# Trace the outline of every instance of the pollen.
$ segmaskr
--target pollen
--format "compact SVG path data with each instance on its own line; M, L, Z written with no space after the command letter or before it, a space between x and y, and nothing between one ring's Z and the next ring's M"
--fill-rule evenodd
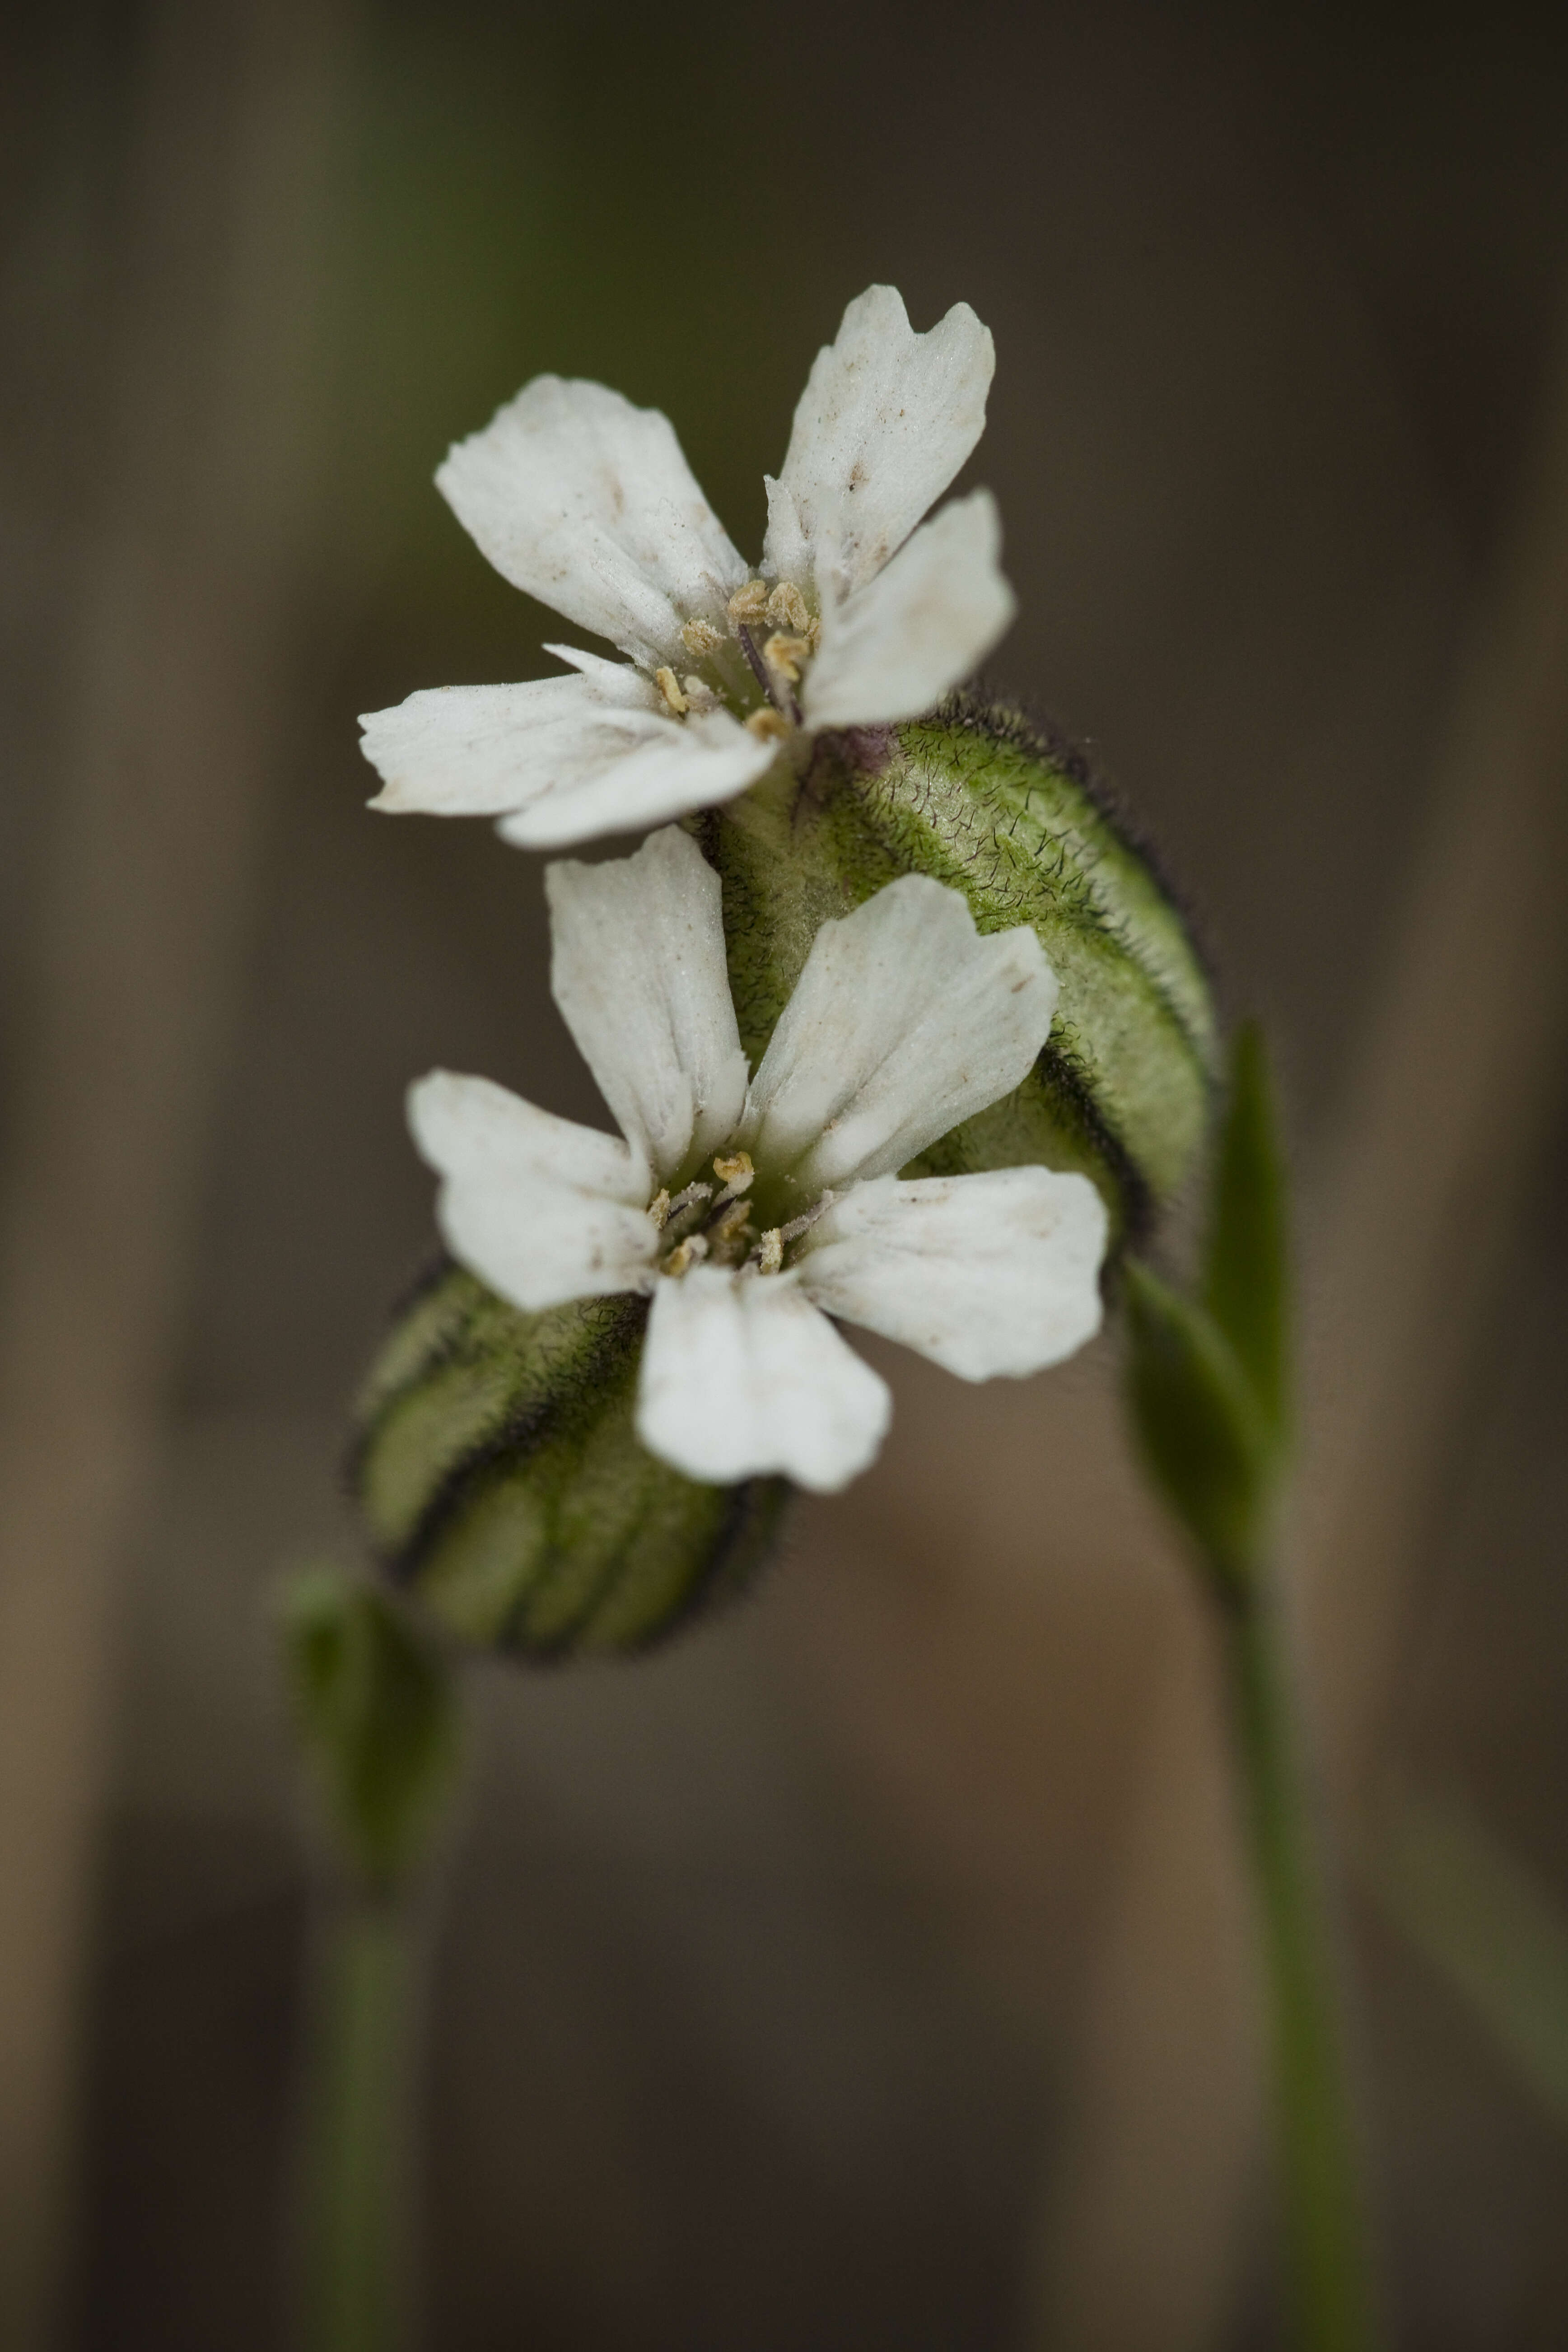
M768 596L765 607L765 617L775 625L797 635L804 635L810 625L811 616L801 591L792 583L785 581L778 583Z
M779 712L771 707L764 707L751 712L744 722L748 730L763 740L782 740L790 733L788 723Z
M727 609L731 623L737 625L760 621L766 615L769 593L766 583L759 579L749 580L731 596Z
M754 1175L753 1164L749 1154L742 1150L731 1154L716 1156L712 1162L713 1170L728 1195L732 1199L743 1193L752 1184Z
M670 1214L670 1195L667 1187L662 1187L648 1206L647 1213L657 1230L662 1230Z
M668 666L662 666L655 672L655 682L670 711L677 717L684 717L689 709L689 701L673 669Z
M764 1232L761 1241L759 1257L759 1271L764 1275L777 1274L782 1271L784 1260L784 1240L782 1229L774 1228Z
M771 668L792 684L800 679L802 666L810 652L809 642L804 635L775 634L768 638L763 647L764 657Z
M724 641L722 633L704 617L694 616L684 624L680 631L681 640L689 655L696 659L706 658L718 650Z

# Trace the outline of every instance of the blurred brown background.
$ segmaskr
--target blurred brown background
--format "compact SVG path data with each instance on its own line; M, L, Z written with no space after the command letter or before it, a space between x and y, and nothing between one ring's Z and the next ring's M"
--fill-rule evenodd
M423 685L536 675L543 616L490 574L430 487L439 454L538 370L594 375L666 412L738 543L753 547L808 360L866 282L896 282L920 327L966 298L995 331L999 374L974 475L998 492L1022 614L995 672L1099 750L1203 913L1227 1001L1276 1024L1303 1192L1315 1398L1299 1538L1318 1713L1346 1842L1368 2127L1396 2341L1415 2347L1548 2347L1568 2336L1568 2150L1562 2129L1376 1895L1388 1790L1455 1790L1567 1902L1563 992L1568 400L1568 17L1563 10L1112 5L668 12L422 0L13 0L0 26L0 677L7 753L0 804L0 2341L244 2352L284 2340L282 2203L311 1871L270 1657L265 1601L281 1560L342 1537L334 1473L344 1406L391 1298L430 1244L429 1188L402 1130L403 1086L437 1059L594 1118L595 1097L547 1001L539 866L473 826L369 818L353 718ZM1059 1377L973 1391L900 1359L896 1432L878 1469L839 1503L801 1510L792 1551L750 1609L631 1671L487 1677L469 1808L430 1927L428 2341L444 2348L1227 2347L1278 2340L1245 1946L1201 1616L1121 1449L1111 1339Z

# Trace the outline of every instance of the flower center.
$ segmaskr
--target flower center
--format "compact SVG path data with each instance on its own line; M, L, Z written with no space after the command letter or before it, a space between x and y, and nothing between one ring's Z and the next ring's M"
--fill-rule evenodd
M798 585L784 580L772 585L760 578L750 580L730 598L727 609L729 633L703 616L691 618L681 628L682 642L700 667L680 678L668 665L655 671L655 683L672 714L682 719L728 704L761 738L784 740L802 726L802 712L796 690L819 641L820 623Z
M658 1273L677 1279L703 1261L746 1275L774 1275L784 1270L788 1244L806 1231L826 1210L834 1196L826 1191L809 1211L787 1223L756 1232L748 1198L756 1173L748 1153L741 1150L718 1155L711 1164L719 1187L703 1181L692 1182L673 1197L663 1188L651 1203L647 1213L668 1242L658 1260Z

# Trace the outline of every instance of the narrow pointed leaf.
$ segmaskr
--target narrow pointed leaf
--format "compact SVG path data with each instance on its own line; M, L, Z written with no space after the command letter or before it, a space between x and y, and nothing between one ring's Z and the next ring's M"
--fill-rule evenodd
M1152 1476L1186 1534L1228 1590L1240 1592L1256 1568L1273 1495L1275 1450L1270 1433L1234 1350L1215 1320L1134 1260L1126 1268L1129 1397L1132 1417Z

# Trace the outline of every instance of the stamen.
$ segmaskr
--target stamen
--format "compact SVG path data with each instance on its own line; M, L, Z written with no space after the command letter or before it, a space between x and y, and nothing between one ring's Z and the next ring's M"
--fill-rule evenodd
M749 714L744 723L748 730L760 738L783 740L791 733L790 725L778 710L770 705Z
M657 1230L662 1230L668 1220L671 1205L669 1193L667 1187L662 1187L648 1206L647 1213Z
M736 1244L742 1245L750 1232L749 1205L744 1200L738 1199L731 1202L708 1229L706 1238L711 1252L731 1265L736 1262Z
M803 664L811 650L804 635L775 634L769 637L763 648L763 655L771 669L792 684L799 681Z
M822 623L820 614L812 614L805 626L804 631L809 651L815 654L818 648L821 635Z
M744 623L763 620L766 613L769 593L765 582L752 578L730 597L727 608L730 619L738 627Z
M692 1265L700 1262L708 1255L709 1243L701 1234L691 1235L676 1245L664 1261L662 1270L668 1276L678 1278L687 1273Z
M768 597L765 608L766 619L796 634L804 634L808 628L811 617L801 592L792 582L779 582Z
M694 658L702 659L711 656L724 642L723 634L709 621L696 615L682 625L680 635L685 647Z
M724 1189L721 1197L737 1198L750 1187L754 1179L754 1169L750 1155L742 1150L732 1154L716 1156L712 1162L714 1172L720 1179Z
M782 1271L784 1252L784 1236L781 1229L769 1229L763 1234L757 1256L759 1272L764 1275L777 1274Z
M714 1188L704 1181L695 1181L688 1186L668 1203L668 1217L673 1218L690 1207L708 1201L712 1197Z
M809 1229L823 1214L837 1196L829 1190L824 1192L809 1210L779 1229L781 1241L786 1243L798 1237Z
M690 710L699 717L719 709L719 698L709 686L696 675L688 674L682 680L682 685Z
M673 669L667 666L662 666L655 672L655 682L671 712L678 717L685 717L689 708L689 703Z
M768 700L776 705L778 698L774 684L749 629L743 623L737 625L737 636L748 664Z

